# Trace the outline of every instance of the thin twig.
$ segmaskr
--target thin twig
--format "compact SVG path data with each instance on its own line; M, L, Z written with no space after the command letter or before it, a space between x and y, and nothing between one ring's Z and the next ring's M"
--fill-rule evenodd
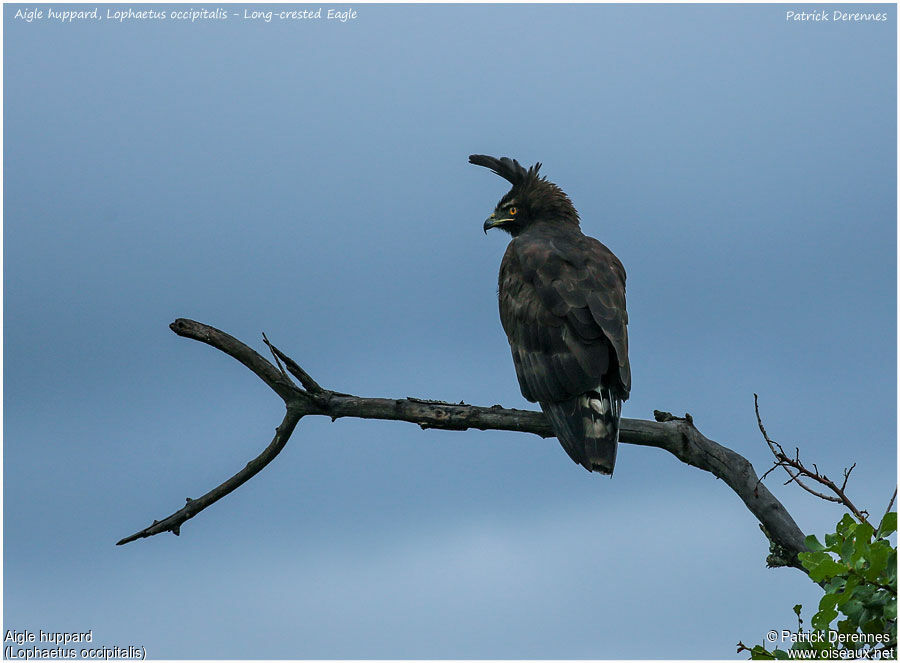
M284 361L288 369L293 375L299 379L303 387L311 394L317 396L325 395L328 391L323 388L303 369L291 358L282 352L273 345L268 346L278 358Z
M843 504L855 515L860 522L868 523L866 511L858 509L844 492L849 476L856 464L852 465L849 470L845 469L843 486L839 487L830 479L826 475L820 474L814 462L812 471L800 461L799 447L795 447L795 454L793 458L789 457L784 451L782 445L770 438L762 422L759 410L758 395L754 393L754 405L758 426L775 459L774 467L782 467L790 478L784 485L794 482L804 490L817 497L824 500ZM800 480L800 477L808 478L823 485L831 491L835 496L828 495L813 489ZM770 470L762 476L769 474Z
M758 487L768 475L776 469L777 469L778 465L776 464L768 470L761 476L760 476L754 489L755 494L758 494Z
M274 358L278 368L281 373L289 380L290 380L287 372L281 362L272 345L269 341L264 331L262 335L263 340L269 349Z
M804 490L813 495L827 501L838 503L842 503L842 500L836 497L827 495L811 488L799 479L800 473L793 474L784 464L776 463L772 469L782 466L791 478L783 484L785 486L791 483L795 483Z
M845 489L851 473L856 466L856 463L854 462L849 469L845 469L843 473L844 473L844 479L841 486L842 491Z
M272 441L256 458L247 463L243 469L221 484L197 499L187 498L185 506L161 521L154 521L150 526L118 541L116 545L122 545L138 539L169 531L179 536L182 524L245 483L270 463L282 450L290 437L297 423L303 415L289 407Z

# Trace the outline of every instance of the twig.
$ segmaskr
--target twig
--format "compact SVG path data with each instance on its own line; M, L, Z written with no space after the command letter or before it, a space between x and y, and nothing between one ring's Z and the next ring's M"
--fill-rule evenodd
M161 521L155 521L148 527L118 541L116 545L122 545L138 539L169 531L179 536L182 524L242 485L268 465L283 449L302 415L289 408L281 424L276 430L275 436L267 448L254 459L247 463L243 469L218 486L197 499L188 498L184 507Z
M245 482L269 463L284 446L297 423L305 415L321 415L336 419L346 417L414 422L424 429L465 430L469 429L517 431L531 433L544 438L554 437L554 432L542 412L458 404L414 398L398 399L366 398L324 389L295 362L266 340L273 353L302 384L302 388L296 386L272 364L250 348L224 332L195 321L179 319L169 326L179 335L200 340L227 353L249 368L284 399L288 411L270 446L237 474L202 497L191 501L171 516L121 540L119 544L167 531L179 532L181 524ZM670 416L663 421L622 419L620 433L621 443L660 448L669 452L684 463L709 472L726 483L741 499L761 524L770 540L780 551L776 565L802 568L796 555L806 550L803 534L782 504L760 483L752 466L743 456L703 436L689 417L679 418Z
M851 473L856 466L855 461L850 468L843 471L844 475L844 479L841 486L842 491L845 489Z
M289 379L289 377L277 354L276 354L274 346L270 343L265 333L263 331L262 336L263 340L269 349L272 355L275 360L277 366L282 375Z
M286 401L294 399L303 393L283 375L271 363L250 347L226 333L213 327L189 319L179 318L169 325L171 330L180 336L200 341L212 346L231 356L243 364L253 372L280 396Z
M311 394L317 396L322 396L327 392L304 370L291 358L283 353L276 347L267 343L276 357L284 361L288 369L301 383L304 388Z
M770 438L762 422L759 410L758 395L754 393L754 404L758 427L775 459L775 465L762 476L766 477L775 467L782 467L790 477L784 485L793 482L809 493L824 500L843 504L855 515L860 522L868 523L866 511L858 509L844 492L851 472L855 468L856 462L848 469L844 469L844 480L840 488L830 479L826 475L820 474L814 462L812 471L803 464L799 455L799 447L795 447L795 454L793 459L785 453L782 445ZM800 480L801 476L817 482L829 489L835 496L828 495L813 489Z

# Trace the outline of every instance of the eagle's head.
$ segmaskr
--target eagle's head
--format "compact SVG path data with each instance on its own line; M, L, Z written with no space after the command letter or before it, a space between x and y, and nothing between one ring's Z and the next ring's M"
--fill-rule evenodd
M510 191L501 198L494 211L485 222L483 227L485 232L492 228L501 228L515 237L537 221L579 224L578 214L569 198L559 187L538 174L541 164L537 163L527 169L520 165L516 160L505 157L499 159L484 155L469 155L469 163L489 168L512 184Z

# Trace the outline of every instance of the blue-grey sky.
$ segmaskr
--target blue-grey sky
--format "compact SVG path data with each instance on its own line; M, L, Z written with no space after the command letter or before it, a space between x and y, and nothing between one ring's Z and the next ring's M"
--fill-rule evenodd
M820 593L799 571L764 568L767 544L752 516L726 485L659 450L622 445L612 481L573 465L556 441L513 433L428 431L400 422L304 419L281 456L259 476L185 525L179 538L167 534L115 548L114 543L218 484L265 447L282 415L282 402L243 366L207 346L175 336L166 326L178 316L213 324L262 350L262 331L327 387L368 396L418 397L524 407L496 309L496 277L507 236L481 233L482 221L508 187L489 171L465 163L473 151L544 163L544 173L571 195L585 229L615 251L627 268L633 390L624 416L648 419L656 409L691 413L701 431L766 469L771 460L755 425L752 394L758 393L769 434L834 476L856 461L850 492L859 504L882 511L896 482L896 7L826 5L825 10L886 12L886 22L788 22L789 5L361 5L352 21L307 20L23 21L10 3L4 9L4 628L93 632L96 644L144 646L152 658L728 658L739 640L759 643L767 630L793 627L795 602L811 616ZM767 482L807 533L823 534L840 517L840 508L814 500L774 473ZM256 11L319 7L247 5Z

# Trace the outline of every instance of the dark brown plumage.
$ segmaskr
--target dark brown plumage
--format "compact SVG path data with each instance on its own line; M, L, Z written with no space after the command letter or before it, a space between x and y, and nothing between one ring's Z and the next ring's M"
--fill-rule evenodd
M484 230L499 227L513 235L502 261L499 278L500 319L510 344L519 384L524 398L540 404L569 457L589 470L612 475L615 463L622 402L629 397L631 382L628 352L625 271L620 261L604 244L581 233L578 214L565 192L538 174L540 162L527 169L512 159L472 154L470 163L490 168L513 185L484 224Z

